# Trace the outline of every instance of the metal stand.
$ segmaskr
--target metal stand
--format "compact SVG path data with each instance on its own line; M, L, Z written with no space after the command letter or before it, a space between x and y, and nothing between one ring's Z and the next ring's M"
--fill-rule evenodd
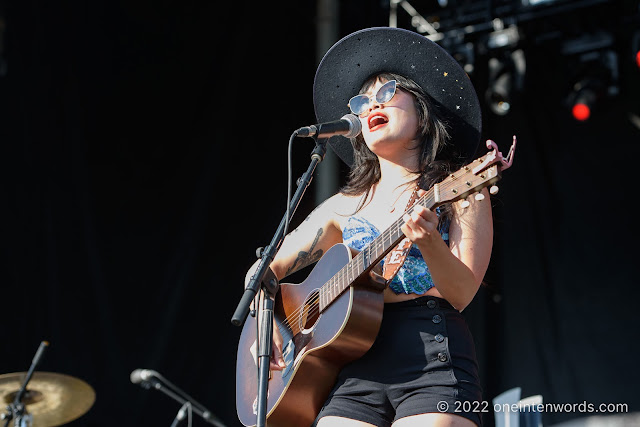
M144 381L143 384L146 388L152 387L175 400L182 405L177 415L172 424L172 427L177 425L184 417L185 411L187 408L203 418L208 423L218 427L226 427L223 423L202 405L176 387L169 383L173 388L168 387L155 377Z
M269 267L281 245L284 239L287 226L291 218L294 214L306 190L310 184L317 166L324 158L326 151L326 140L318 140L314 138L316 145L311 155L311 161L307 170L297 182L298 188L289 203L289 207L269 245L260 252L259 256L261 260L256 271L250 280L231 320L232 324L239 326L243 325L249 312L250 305L261 288L264 294L260 332L258 342L260 346L258 355L259 371L257 398L257 427L266 427L268 381L269 377L269 368L273 339L273 317L274 299L279 287L275 276ZM290 141L297 135L297 131L292 134Z
M7 412L3 414L1 418L6 421L3 427L8 427L11 420L14 420L14 427L26 427L32 424L32 416L25 412L25 406L22 402L28 384L32 377L36 367L39 363L44 351L49 344L47 341L42 341L39 346L23 383L16 395L13 402L7 406Z

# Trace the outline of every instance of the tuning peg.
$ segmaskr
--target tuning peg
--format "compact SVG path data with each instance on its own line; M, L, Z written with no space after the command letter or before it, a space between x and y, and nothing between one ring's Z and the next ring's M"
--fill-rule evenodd
M494 195L498 193L499 191L499 190L498 186L494 185L489 189L490 194Z
M484 194L480 193L477 193L475 196L475 200L477 201L481 201L485 199L485 198Z
M469 207L470 206L470 202L466 199L462 201L460 206L464 209L465 208Z

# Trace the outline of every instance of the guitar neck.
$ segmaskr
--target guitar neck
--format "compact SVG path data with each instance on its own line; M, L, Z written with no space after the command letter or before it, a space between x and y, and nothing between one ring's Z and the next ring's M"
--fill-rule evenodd
M366 247L360 252L346 265L326 283L319 289L320 309L321 312L339 296L362 275L366 274L384 258L405 237L401 229L404 221L401 216L388 228L379 235ZM439 201L439 186L437 183L420 198L408 209L406 213L411 213L416 205L420 204L428 209L433 209L441 204Z

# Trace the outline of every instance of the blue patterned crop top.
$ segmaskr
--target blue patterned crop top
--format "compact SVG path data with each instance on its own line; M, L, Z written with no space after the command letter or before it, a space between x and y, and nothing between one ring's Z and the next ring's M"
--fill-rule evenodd
M411 247L404 263L389 285L390 289L397 294L403 293L408 294L423 294L433 287L434 285L431 275L427 266L418 247L414 243ZM348 219L342 232L343 242L348 246L359 251L363 249L373 241L380 233L376 227L365 219L357 216L353 216ZM440 233L447 244L449 244L448 237L448 223L440 227Z

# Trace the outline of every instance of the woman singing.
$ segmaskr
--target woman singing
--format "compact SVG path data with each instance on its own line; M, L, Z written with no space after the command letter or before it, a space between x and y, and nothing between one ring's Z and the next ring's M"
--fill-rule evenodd
M482 396L473 340L461 312L474 298L489 264L493 238L492 215L489 198L474 200L465 209L457 202L431 211L418 205L410 214L402 214L415 198L473 158L480 136L481 117L477 97L470 81L457 62L436 44L414 32L392 28L371 28L348 35L330 49L319 66L314 83L314 104L319 122L334 120L349 112L359 117L363 132L356 138L333 137L328 143L351 168L346 185L336 194L317 207L300 226L286 237L271 266L278 280L316 261L333 245L343 242L357 253L399 218L403 217L402 231L412 244L404 262L384 291L384 309L380 330L371 348L360 358L343 367L331 392L316 420L317 426L464 426L481 425L480 413L456 411L472 407L462 402L481 402ZM286 366L282 354L282 339L275 328L271 370L281 370Z

